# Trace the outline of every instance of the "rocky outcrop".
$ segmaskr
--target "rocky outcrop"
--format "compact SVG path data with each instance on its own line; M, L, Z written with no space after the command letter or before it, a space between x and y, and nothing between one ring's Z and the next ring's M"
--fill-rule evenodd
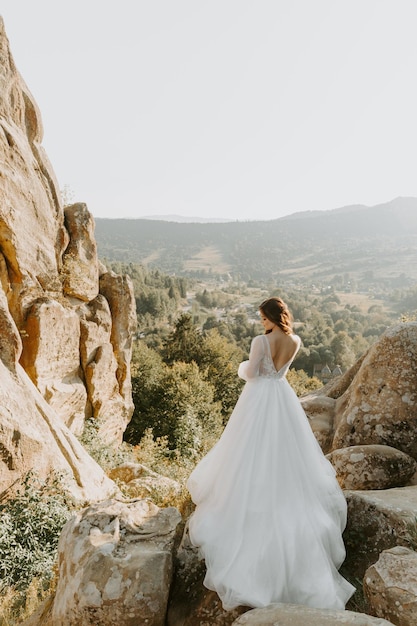
M88 302L93 300L97 297L99 290L99 272L96 243L94 237L94 221L85 204L78 203L65 208L65 225L70 237L68 245L63 255L63 265L61 273L64 294Z
M364 592L370 606L372 614L389 620L397 626L415 626L417 622L417 555L415 551L399 546L383 552L376 563L367 570L364 579Z
M397 545L408 547L415 542L417 512L417 486L372 491L346 491L348 506L348 521L344 536L347 553L347 557L343 567L352 576L358 579L362 579L366 569L377 561L380 553Z
M96 501L113 495L118 491L114 482L109 479L58 417L39 392L20 365L16 363L16 372L13 374L0 359L0 422L1 426L0 439L0 492L5 491L23 476L32 470L42 481L53 473L58 476L63 487L79 502Z
M276 604L260 609L255 609L247 612L232 623L237 626L317 626L386 626L393 625L389 621L363 614L347 611L323 610L288 604Z
M177 481L157 473L143 465L138 463L127 462L116 467L109 471L108 476L118 484L123 484L123 493L132 498L149 498L160 506L166 506L178 500L182 492L182 487Z
M53 415L75 433L81 433L86 418L97 418L102 436L109 442L119 442L133 411L129 369L132 336L135 326L135 303L130 279L108 272L98 261L94 233L94 220L84 204L79 203L63 208L56 177L41 144L43 132L40 114L33 97L15 67L1 17L0 19L0 345L0 357L5 368L5 385L13 386L13 396L3 395L0 411L0 446L7 461L0 466L0 483L4 485L15 477L16 468L31 467L42 474L51 458L48 441L56 438L55 429L46 437L45 428L51 429L52 418L44 418L44 405L39 409L39 400L24 374L24 370L49 407L48 416ZM63 447L50 445L56 455L56 465L74 473L74 480L84 482L82 463L76 468L76 453L68 466ZM32 438L37 455L31 454L23 462L20 446L27 437ZM42 437L33 426L43 420ZM18 390L23 393L19 411ZM66 441L72 438L64 428ZM23 368L16 369L17 360ZM70 445L76 449L75 439Z
M61 476L62 484L78 502L95 501L114 494L117 490L116 486L93 460L59 418L18 362L22 352L22 343L14 321L8 309L7 300L0 286L0 460L0 492L6 491L23 475L33 470L39 478L45 479L53 472Z
M310 394L301 398L301 403L306 413L310 419L310 424L317 439L324 453L327 453L332 448L334 422L336 406L336 400L331 397L317 394Z
M122 422L123 426L116 434L121 436L131 417L134 409L132 398L132 392L130 370L130 363L132 351L132 338L137 326L136 306L131 279L126 275L117 275L112 272L107 272L100 275L99 284L101 294L107 299L112 316L111 340L117 365L116 374L119 394L123 401L124 411L117 423ZM102 416L106 415L103 411Z
M407 484L413 465L409 457L417 461L417 378L415 364L417 360L417 322L400 323L387 330L359 361L349 371L320 390L313 392L301 399L303 407L310 420L311 427L324 452L331 453L329 457L336 468L342 486L351 489L378 489ZM357 457L354 446L362 446L362 450ZM396 453L392 449L402 452L406 456Z
M147 500L139 500L129 503L110 500L87 508L75 515L65 526L61 535L58 548L59 558L59 571L55 597L48 617L44 616L44 626L81 626L93 624L134 626L141 624L164 626L172 572L172 558L176 529L181 517L175 508L160 509Z
M394 447L417 459L417 381L415 365L417 361L417 322L410 322L397 325L387 330L382 336L370 349L363 360L361 366L349 387L337 401L333 442L332 447L336 449L354 445L373 444L382 444Z
M399 487L407 485L417 470L417 464L414 459L402 452L392 447L380 445L365 445L363 446L353 446L334 451L326 456L335 468L339 483L343 489L371 490L380 489L387 489L393 487Z
M86 389L81 378L80 361L80 323L77 311L69 307L64 306L55 300L47 297L43 297L35 302L28 311L25 322L25 331L22 335L23 349L20 362L40 392L69 428L77 434L82 432L85 418L87 395Z

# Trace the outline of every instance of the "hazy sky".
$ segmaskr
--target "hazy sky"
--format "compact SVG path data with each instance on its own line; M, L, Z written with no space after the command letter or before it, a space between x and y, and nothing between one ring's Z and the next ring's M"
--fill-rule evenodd
M95 216L122 217L164 214L241 219L271 219L297 211L335 208L349 204L376 204L400 196L417 196L417 0L2 0L0 7L16 64L41 108L45 131L44 144L62 188L67 185L73 192L75 201L85 201Z

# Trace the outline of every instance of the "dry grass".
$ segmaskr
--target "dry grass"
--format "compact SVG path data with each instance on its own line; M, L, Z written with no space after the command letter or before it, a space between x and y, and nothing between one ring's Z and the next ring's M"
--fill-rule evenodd
M155 250L149 255L141 260L141 264L146 265L158 260L160 257L161 250Z
M310 272L319 271L323 268L321 263L315 263L308 265L301 265L298 267L291 266L290 268L286 268L280 269L280 275L285 276L289 276L290 278L294 278L300 276L306 276Z
M385 300L379 299L373 297L369 294L363 293L353 293L337 292L337 296L339 297L342 308L346 305L355 306L359 308L362 313L367 313L371 306L381 306L386 313L388 310Z
M4 589L0 598L0 626L15 626L27 620L36 610L40 605L51 593L51 587L47 590L45 590L42 582L37 579L33 579L26 591L25 595L11 588Z
M184 262L184 269L190 271L212 270L215 273L223 274L230 272L230 265L225 263L221 253L215 246L205 246L195 255Z

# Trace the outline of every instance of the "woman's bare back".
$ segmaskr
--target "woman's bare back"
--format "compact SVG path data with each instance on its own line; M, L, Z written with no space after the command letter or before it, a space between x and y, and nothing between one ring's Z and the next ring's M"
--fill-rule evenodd
M271 355L276 369L278 371L293 358L298 348L298 339L294 334L288 335L280 329L276 329L266 335L268 341L270 346Z

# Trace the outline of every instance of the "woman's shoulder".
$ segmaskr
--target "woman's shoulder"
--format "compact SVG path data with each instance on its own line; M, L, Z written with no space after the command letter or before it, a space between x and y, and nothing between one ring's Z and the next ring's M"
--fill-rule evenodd
M292 334L288 336L294 345L298 348L301 346L302 342L301 338L297 335L298 334L293 333Z
M252 338L251 343L252 346L258 344L259 344L263 342L263 338L267 336L262 334L260 335L256 335L256 336Z
M268 335L266 334L259 334L261 335L257 335L253 338L251 343L263 343L266 341L264 340L269 341L268 339ZM290 333L292 334L286 335L287 340L289 339L291 340L298 345L301 345L302 342L301 337L294 333Z

